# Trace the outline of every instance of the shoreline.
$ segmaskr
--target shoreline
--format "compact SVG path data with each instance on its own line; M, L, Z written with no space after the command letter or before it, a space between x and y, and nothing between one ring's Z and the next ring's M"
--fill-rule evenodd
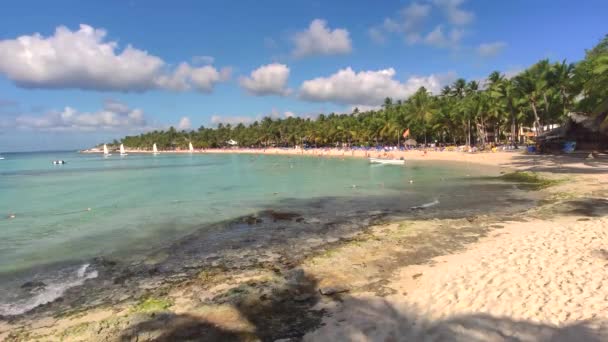
M423 150L389 151L385 153L384 151L351 149L323 148L298 149L290 148L273 148L263 149L235 148L233 149L214 149L196 150L192 152L185 150L173 150L159 151L159 155L166 154L186 154L200 155L211 154L231 154L264 155L303 156L345 158L386 158L395 159L404 158L406 161L411 160L424 160L441 161L455 161L496 166L507 164L512 160L513 156L518 156L527 155L523 149L509 151L483 152L437 151L430 149ZM125 153L136 155L147 155L154 153L148 150L132 150L126 149ZM88 149L78 152L85 154L102 154L104 151ZM119 155L115 153L112 155Z
M603 188L591 182L594 177L599 182L608 182L605 174L597 173L575 179L547 190L550 204L543 204L524 213L507 217L480 216L458 219L427 219L386 224L376 222L354 235L341 237L334 241L320 241L315 253L301 260L291 260L283 255L270 255L260 264L240 270L218 264L196 275L176 278L161 291L153 291L135 302L129 301L108 307L99 307L69 314L62 318L36 318L31 322L25 317L5 326L0 321L0 339L21 336L15 332L46 336L50 341L59 331L77 339L82 335L84 339L95 340L104 336L133 335L145 340L146 334L139 323L160 322L149 317L151 312L171 312L171 316L162 316L164 327L157 326L151 336L156 336L186 323L215 334L209 336L249 338L258 337L303 337L313 340L332 340L332 331L355 336L366 336L371 340L381 339L379 333L395 332L393 326L371 331L355 331L357 326L371 323L345 314L356 311L362 300L373 304L379 315L387 314L389 307L383 309L376 307L380 299L398 307L419 286L416 282L434 278L436 264L457 265L474 257L461 257L459 253L480 247L488 241L499 244L506 238L496 232L523 230L517 220L531 220L526 225L539 232L549 223L571 224L579 221L560 221L563 209L555 217L543 218L541 214L550 206L558 206ZM545 158L500 152L481 157L479 152L466 159L514 169L529 169L556 173L559 177L572 173L572 164L581 163L581 159L568 160ZM270 313L279 311L279 321L288 326L289 332L274 324L262 329L261 325ZM426 158L420 153L420 160L452 159L464 154L457 152L439 152L435 155L428 153ZM433 253L411 250L412 246L440 240ZM194 292L216 300L202 305L191 297ZM578 169L589 172L597 172L597 166L581 165ZM583 224L594 226L604 224L600 215L599 224L593 218ZM49 319L60 328L53 333L48 326ZM268 288L279 291L278 297L266 292ZM565 192L572 192L574 197L560 198ZM440 320L432 314L425 315L425 319ZM422 298L426 286L415 295ZM438 293L441 289L429 291L429 295ZM214 323L215 329L201 322ZM272 149L265 154L280 154ZM249 300L260 307L248 306ZM328 154L334 157L343 157L338 154ZM394 321L400 317L387 317ZM331 329L321 327L321 322ZM482 256L490 252L487 248ZM332 295L319 294L324 291Z

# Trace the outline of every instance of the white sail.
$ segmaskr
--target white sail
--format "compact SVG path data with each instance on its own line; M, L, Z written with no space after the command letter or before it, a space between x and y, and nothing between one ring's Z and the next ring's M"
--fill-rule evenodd
M121 156L125 156L128 154L125 151L124 145L122 143L120 146L120 154Z
M159 154L156 143L154 143L153 146L153 154Z
M194 149L192 144L190 141L189 146L189 150L190 152L194 152Z
M104 144L103 151L104 156L107 156L105 157L112 155L109 152L109 151L106 144Z

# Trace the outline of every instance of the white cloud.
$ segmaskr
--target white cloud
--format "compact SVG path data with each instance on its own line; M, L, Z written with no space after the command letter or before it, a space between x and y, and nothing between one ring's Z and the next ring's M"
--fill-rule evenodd
M470 11L463 10L460 6L464 3L465 0L434 0L435 5L443 10L448 20L451 24L458 25L464 25L468 24L473 21L474 17L474 13Z
M235 125L240 123L247 124L253 123L255 120L254 118L246 116L229 116L217 115L213 115L211 118L211 123L214 124L228 124Z
M230 68L225 68L219 71L215 68L211 66L195 67L190 66L188 63L181 63L172 74L164 75L159 76L156 81L157 85L161 88L174 91L187 91L185 90L195 89L201 92L208 93L212 91L217 83L228 80L230 78L231 70Z
M320 19L314 19L311 23L308 29L297 33L292 37L295 47L292 53L295 57L304 57L314 55L325 55L346 54L352 52L352 46L348 30L340 28L332 30L327 27L327 21Z
M430 15L431 11L431 6L427 4L421 4L414 2L409 5L401 10L401 14L404 20L403 25L403 29L410 32L419 30L420 26L426 18Z
M251 72L250 77L241 77L239 84L250 94L258 96L269 95L287 95L289 91L286 87L290 71L287 65L275 63L271 64L265 65Z
M498 42L480 44L477 49L478 54L483 57L493 57L499 54L505 49L507 45L505 42L497 41Z
M45 114L37 116L29 115L23 115L17 116L12 124L15 128L42 131L87 131L110 130L144 129L147 124L143 111L137 108L133 109L122 103L112 100L106 100L103 109L95 112L81 112L69 106L60 111L52 111Z
M383 107L380 105L372 105L374 106L366 105L352 105L345 111L348 113L352 113L356 108L360 112L376 111L381 109Z
M449 32L449 34L444 34L442 26L437 26L434 30L428 33L424 38L424 43L431 46L440 48L457 47L464 34L464 30L452 28Z
M386 41L386 37L385 35L380 28L374 27L373 27L368 30L368 34L374 43L380 44L384 44Z
M465 32L461 27L469 23L473 20L474 16L472 12L464 10L460 7L465 0L432 0L431 3L422 3L414 2L403 8L399 12L391 18L385 18L382 24L369 29L368 34L373 41L377 43L385 43L389 34L396 34L401 35L406 43L410 45L421 43L436 47L449 48L457 48ZM447 18L448 23L443 23L436 25L432 31L425 30L425 23L432 13L434 7L443 12ZM444 32L444 27L447 27L446 32Z
M117 42L106 40L107 31L80 24L79 30L73 31L63 26L57 27L53 35L45 37L37 33L0 41L0 72L20 87L56 89L63 88L108 91L139 92L153 89L184 90L196 89L205 92L211 91L215 84L226 79L227 70L219 71L212 66L194 67L182 62L174 71L160 58L128 45L120 52Z
M180 130L189 130L192 128L191 119L190 121L189 117L182 117L178 123L177 125L177 129Z
M415 92L422 85L432 92L438 92L444 84L455 77L454 73L425 76L412 76L404 83L394 78L397 72L392 68L374 71L364 71L356 72L349 67L341 70L328 77L321 77L303 82L301 86L299 95L301 99L320 102L324 101L345 104L374 106L381 104L386 97L390 97L394 99L405 99Z
M285 111L284 114L285 118L295 117L298 116L294 113L290 111Z
M192 57L192 63L195 64L209 65L214 63L215 59L214 57L210 56L202 55L204 56L196 56Z

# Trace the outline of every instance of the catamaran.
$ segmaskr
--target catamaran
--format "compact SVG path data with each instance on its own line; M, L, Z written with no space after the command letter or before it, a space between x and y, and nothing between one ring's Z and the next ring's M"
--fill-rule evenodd
M369 158L370 163L374 164L378 164L397 165L403 165L405 164L405 160L403 159L387 159L373 158Z
M192 153L194 152L194 150L193 146L191 142L189 142L189 152Z
M103 151L103 153L104 157L108 157L112 155L109 152L106 144L104 144Z
M122 156L126 156L128 155L125 151L124 145L122 143L120 146L120 155Z
M153 155L157 155L159 154L156 143L154 143L153 146Z

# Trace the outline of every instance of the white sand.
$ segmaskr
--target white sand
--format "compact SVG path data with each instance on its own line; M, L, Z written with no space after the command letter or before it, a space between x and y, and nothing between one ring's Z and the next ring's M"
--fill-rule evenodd
M556 221L534 221L522 223L511 223L499 231L502 235L487 238L461 254L437 258L435 266L417 266L404 268L386 285L399 293L382 298L369 293L357 293L347 297L343 304L337 306L323 328L306 336L308 341L335 341L339 340L362 341L426 340L491 341L520 340L524 341L559 340L593 341L608 340L608 218L601 218L577 222L573 218Z

